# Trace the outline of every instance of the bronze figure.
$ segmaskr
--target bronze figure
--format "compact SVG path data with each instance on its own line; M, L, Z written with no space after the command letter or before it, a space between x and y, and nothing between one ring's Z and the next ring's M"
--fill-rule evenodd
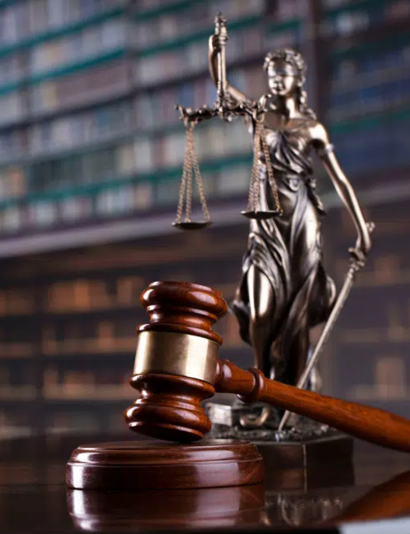
M363 263L371 247L370 233L353 189L339 165L325 128L307 105L304 88L306 65L301 55L289 48L268 53L265 59L264 69L267 74L270 92L264 117L264 131L282 212L281 216L263 220L251 219L247 253L243 258L242 277L232 307L238 319L242 339L253 346L254 365L270 377L294 386L306 367L310 350L309 333L311 328L325 321L328 317L335 299L335 285L324 269L322 247L321 220L325 213L323 205L315 190L316 186L311 157L313 150L319 155L328 174L354 222L358 235L356 245L350 252L354 261ZM265 154L259 151L259 173L258 210L265 212L274 211L275 205L269 182ZM220 53L225 47L227 36L218 31L209 40L209 69L216 86L220 87ZM252 100L224 79L225 95L231 106L242 104L252 106ZM308 389L320 390L320 379L316 366L311 372ZM245 120L251 134L255 135L257 120L248 114L244 114Z

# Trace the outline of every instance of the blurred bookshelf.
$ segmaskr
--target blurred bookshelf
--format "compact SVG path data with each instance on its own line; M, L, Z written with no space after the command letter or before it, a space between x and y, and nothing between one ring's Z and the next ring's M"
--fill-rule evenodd
M410 149L410 37L407 32L410 10L407 0L276 0L210 0L12 0L0 2L0 326L0 433L5 436L24 433L125 428L120 412L136 397L128 382L132 371L136 325L147 320L139 303L139 292L155 279L176 279L217 286L230 301L240 277L241 258L246 248L247 225L239 213L246 203L252 158L250 137L242 122L211 121L195 129L196 147L215 228L195 237L176 232L170 224L176 211L186 135L173 106L177 103L193 107L214 103L216 96L207 68L207 43L216 13L221 10L229 19L228 81L254 98L268 91L262 65L266 51L280 47L293 47L303 52L308 62L309 97L329 131L338 158L366 208L366 216L377 223L374 252L360 277L324 356L323 370L327 393L384 404L401 413L408 405L406 356L410 293L410 267L407 256ZM330 212L324 225L326 262L339 285L347 268L347 249L356 235L322 170L318 169L319 189ZM229 314L219 325L225 340L222 355L246 367L252 365L251 350L240 342L235 319ZM400 321L390 309L398 304Z

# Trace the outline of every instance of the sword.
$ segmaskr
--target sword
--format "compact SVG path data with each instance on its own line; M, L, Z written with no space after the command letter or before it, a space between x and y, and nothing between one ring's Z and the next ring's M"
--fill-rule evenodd
M351 263L350 267L346 275L345 280L338 297L334 305L312 355L307 364L303 373L299 379L296 387L300 389L304 387L314 366L317 362L320 354L330 334L349 295L354 283L357 272L364 266L364 260L355 255L352 254ZM281 432L284 428L292 412L286 411L283 416L278 428L278 432ZM366 224L370 233L374 230L374 223L371 222Z

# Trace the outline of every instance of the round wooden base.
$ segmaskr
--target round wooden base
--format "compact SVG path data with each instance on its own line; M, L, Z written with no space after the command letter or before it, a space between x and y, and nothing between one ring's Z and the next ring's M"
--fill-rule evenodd
M112 490L177 489L223 487L257 484L263 480L263 460L255 446L247 442L228 440L213 440L187 445L167 444L148 442L119 442L83 445L74 450L66 467L66 482L69 488L88 490Z

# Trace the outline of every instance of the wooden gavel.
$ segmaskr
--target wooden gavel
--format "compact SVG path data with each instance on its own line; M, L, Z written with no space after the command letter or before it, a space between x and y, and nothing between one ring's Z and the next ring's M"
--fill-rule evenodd
M211 423L200 403L217 392L237 394L243 402L261 401L310 418L364 440L397 450L410 451L410 421L385 411L303 390L266 378L259 369L242 370L228 361L218 360L218 352L223 339L211 329L213 325L227 310L227 305L220 292L200 285L177 282L154 282L141 294L141 301L150 317L150 323L137 328L137 346L134 371L131 384L142 395L125 413L125 418L131 430L160 439L182 442L188 442L201 439L211 429Z

